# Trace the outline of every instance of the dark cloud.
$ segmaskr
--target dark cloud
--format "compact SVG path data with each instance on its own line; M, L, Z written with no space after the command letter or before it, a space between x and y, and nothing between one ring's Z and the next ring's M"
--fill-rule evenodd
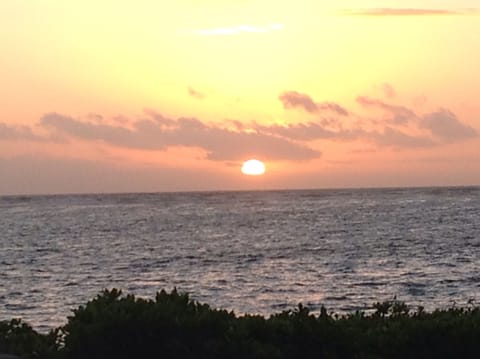
M326 110L334 112L338 114L338 115L347 116L349 114L347 110L341 106L335 103L331 102L325 102L321 103L317 104L318 111Z
M12 126L4 123L0 123L0 140L18 140L39 141L43 141L43 138L34 134L31 128L26 126Z
M294 91L288 91L290 92L285 92L279 96L280 101L282 102L285 109L297 108L301 108L309 113L313 113L317 112L317 106L310 96Z
M318 113L322 111L330 111L335 113L339 115L346 116L348 115L348 111L344 108L336 103L330 102L316 103L310 96L294 91L289 91L282 93L279 97L280 101L282 102L285 109L300 108L307 112L312 113Z
M408 107L390 104L382 100L359 95L356 100L362 107L378 109L388 114L387 118L369 120L370 124L363 122L363 126L358 122L349 128L344 128L340 121L329 121L323 120L284 125L256 126L259 131L297 141L330 140L350 141L362 139L371 141L379 146L399 148L413 148L434 146L445 142L462 140L477 136L477 132L472 128L461 123L454 114L446 110L439 111L429 115L421 117ZM319 104L315 103L309 95L293 91L282 93L280 99L286 109L297 107L303 108L307 112L314 113L318 111ZM395 89L389 84L384 84L382 89L387 97L395 97ZM426 128L431 133L422 135L409 135L412 128L416 128L418 133L423 133Z
M477 131L471 127L460 122L452 112L444 109L439 110L423 117L420 123L420 127L430 130L433 135L446 142L450 142L459 141L471 138L477 137L478 135Z
M386 126L382 131L368 131L361 128L331 130L318 123L312 122L304 123L283 126L278 125L268 126L258 126L257 128L263 132L280 136L297 141L331 140L340 141L352 141L362 139L372 142L381 147L406 148L413 148L434 146L437 143L428 137L412 136L407 134L399 130Z
M119 124L123 124L124 125L128 123L129 121L128 117L121 115L117 115L112 118L113 121Z
M271 160L306 160L319 157L321 153L296 142L267 133L234 131L204 123L194 118L181 118L177 120L167 119L154 113L152 118L139 120L132 123L131 128L114 125L100 124L79 120L68 116L52 113L42 117L40 123L49 129L74 138L92 141L101 141L115 146L151 150L163 150L172 146L198 147L204 149L207 153L207 158L213 160L240 160L252 155Z
M369 139L374 141L377 145L389 147L400 148L407 148L430 147L438 144L431 139L427 137L412 136L405 133L396 129L390 127L386 127L382 133L370 133Z
M87 115L87 119L93 122L100 123L104 122L104 119L102 115L95 113L92 112Z
M311 121L306 123L291 124L283 126L279 125L262 126L257 124L254 128L259 131L273 135L278 136L296 141L332 140L340 140L345 141L350 140L354 140L360 137L365 137L365 132L360 129L332 129L320 122L315 122Z
M125 127L116 126L108 124L100 124L92 122L87 122L75 119L71 117L55 113L51 113L43 116L40 120L40 125L48 129L55 131L60 134L66 135L85 140L102 140L108 143L116 145L134 148L139 148L158 149L155 142L152 143L152 139L147 130L144 139L137 136L132 136L132 130Z
M297 141L309 141L321 139L331 139L336 137L338 134L330 130L318 123L312 122L306 123L292 124L284 126L279 125L263 126L257 125L256 127L259 131L277 136L291 139Z
M258 156L263 159L280 160L307 160L320 157L321 153L308 147L294 143L287 139L260 133L238 133L216 129L203 139L204 144L200 147L207 148L208 152L208 159L215 160L225 160L244 159L245 157Z
M383 110L391 114L393 116L388 120L395 124L405 124L417 118L416 114L412 110L407 108L403 106L393 105L386 103L378 99L373 99L366 96L360 96L356 99L358 103L364 107L375 107Z
M238 120L227 120L227 122L233 126L237 131L243 131L247 129L247 128L244 123Z
M205 94L199 91L198 91L191 87L188 87L188 94L192 97L196 99L201 100L205 98L206 97Z
M356 101L364 108L368 110L369 116L362 117L346 110L334 103L316 103L309 95L293 91L282 93L279 98L286 109L297 107L316 115L317 119L298 123L264 125L257 122L247 122L236 120L225 120L221 125L202 121L193 117L169 118L151 109L146 109L140 118L132 120L122 116L112 119L104 119L101 115L91 114L81 119L56 113L45 114L36 126L16 126L0 123L0 140L15 140L53 142L66 141L76 139L92 142L96 141L123 148L161 151L173 147L186 147L202 149L207 159L226 162L242 160L251 156L257 156L265 160L307 160L320 157L321 152L311 147L313 141L346 141L366 140L380 147L405 148L414 148L425 147L465 140L479 136L475 129L462 123L453 113L447 110L441 110L422 116L416 114L412 109L365 96L359 96ZM331 111L328 116L318 115L325 110ZM387 91L394 91L387 86ZM342 117L349 113L349 118Z
M374 8L370 9L346 10L342 12L344 15L355 16L376 16L380 17L385 16L430 16L434 15L451 16L466 14L470 13L475 12L475 10L461 11L455 11L444 9L430 9L408 8Z
M153 120L159 124L163 125L164 126L171 126L175 125L175 121L171 119L152 109L144 109L144 113Z

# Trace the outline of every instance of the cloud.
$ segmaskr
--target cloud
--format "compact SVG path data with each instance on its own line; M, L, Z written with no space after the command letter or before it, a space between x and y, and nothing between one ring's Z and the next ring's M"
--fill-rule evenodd
M259 131L297 141L331 140L342 141L352 141L360 139L371 141L381 147L409 148L430 147L444 143L465 140L477 136L476 130L461 123L452 112L445 110L422 116L418 115L411 109L404 106L391 104L384 101L366 96L358 96L356 100L364 109L379 109L389 115L383 118L377 118L371 115L366 119L362 119L350 111L344 110L349 113L351 119L358 119L346 127L346 122L332 121L320 120L294 124L282 125L260 126L256 127ZM278 98L283 104L285 109L300 108L309 113L317 113L321 109L323 104L316 103L309 95L293 91L286 91ZM383 89L388 97L395 97L395 92L390 84L384 84ZM412 129L416 134L412 136Z
M388 84L389 83L384 83L382 86L382 90L385 96L386 97L390 99L395 97L396 96L396 92L392 85Z
M41 141L45 140L41 136L35 135L30 127L24 126L12 126L4 123L0 123L0 140L16 140Z
M307 160L321 156L320 152L293 141L266 133L239 131L234 131L213 125L204 123L194 118L180 118L176 120L172 120L150 111L150 118L136 121L129 127L88 122L67 116L54 113L47 114L41 118L40 124L46 128L67 136L88 141L101 141L115 146L149 150L163 150L173 146L197 147L206 150L208 159L221 161L232 160L241 160L249 156L254 155L270 160Z
M141 117L132 119L122 116L108 120L97 114L88 114L84 119L56 113L45 114L34 127L16 126L0 123L0 140L12 140L56 142L75 139L92 143L97 142L127 149L137 149L155 151L163 151L173 147L186 147L200 149L206 158L213 161L234 162L254 155L266 160L280 160L299 161L319 158L322 154L316 141L340 141L344 142L367 141L380 147L405 148L417 148L442 145L447 143L463 141L478 136L478 132L473 128L461 122L452 111L443 109L425 115L417 114L411 108L364 96L358 96L356 100L361 106L364 113L360 115L350 111L332 102L315 102L310 95L288 90L278 97L285 109L299 108L316 117L313 121L311 115L307 121L284 124L261 124L257 121L224 120L221 124L202 121L194 117L169 118L151 109L146 109ZM328 111L328 116L323 116L323 111Z
M478 136L478 132L471 127L461 123L451 111L445 109L441 109L423 117L420 123L420 127L430 130L433 135L444 141L449 142L459 141L476 137Z
M288 91L283 93L279 97L280 101L282 102L285 109L300 108L307 112L312 113L318 113L322 111L330 111L343 116L348 116L348 112L345 108L335 103L331 102L315 103L311 97L305 94L294 91Z
M152 109L146 108L145 110L144 108L144 113L157 123L161 125L166 127L173 126L176 124L175 120L171 119L156 111ZM128 119L127 123L130 122Z
M319 140L338 140L345 141L354 140L363 137L368 137L367 132L359 128L345 129L333 129L323 123L323 121L318 122L310 121L311 122L283 125L278 125L262 126L257 124L253 127L260 132L285 138L290 140L304 142Z
M334 117L330 120L323 119L283 125L277 124L264 125L256 122L247 123L236 120L228 120L221 125L204 122L196 118L183 117L172 119L152 110L145 110L145 117L133 121L117 122L111 123L80 119L54 113L47 114L41 118L40 125L52 135L61 136L89 141L98 141L119 147L149 150L163 150L177 146L199 148L205 150L207 159L217 161L236 161L255 155L267 160L307 160L320 157L322 152L309 146L311 142L320 140L343 141L367 140L381 147L406 148L416 148L440 145L445 143L465 140L477 136L476 130L460 122L452 112L444 110L421 116L408 107L391 104L381 100L364 96L358 96L357 101L362 107L368 110L372 108L386 112L388 116L380 119L370 115L365 120L351 112L338 110L333 103L317 103L308 95L293 91L283 92L279 98L286 109L299 107L309 113L315 114L327 108L339 117L346 113L350 113L349 121L340 121ZM31 130L25 129L25 133L31 133Z
M206 97L205 94L199 91L198 91L191 87L188 87L188 94L192 97L196 99L201 100L205 98Z
M378 99L373 99L366 96L358 96L356 100L358 103L364 107L376 107L381 109L391 114L393 116L389 118L389 121L395 124L405 124L408 122L417 118L417 116L412 110L407 108L407 107L388 104Z
M294 91L285 92L279 96L280 101L282 102L285 109L297 108L301 108L306 111L310 113L314 113L318 111L317 106L310 96Z
M331 130L315 122L304 123L282 126L278 125L268 126L260 126L256 127L263 132L280 136L297 141L305 141L326 140L343 141L366 140L372 142L381 147L406 148L414 148L434 146L438 143L426 136L413 136L396 129L387 126L381 130L367 130L357 127L346 129Z
M104 117L102 115L92 112L88 114L87 115L87 119L93 122L100 123L104 122Z
M256 124L255 129L261 132L281 137L290 139L296 141L309 141L321 139L331 139L338 137L338 133L337 133L326 128L319 123L313 122L307 122L309 123L304 123L285 125L277 125L263 126Z
M280 160L307 160L320 157L321 152L302 145L297 144L286 139L265 134L257 133L246 133L224 132L224 130L217 129L204 139L204 144L203 148L209 147L209 152L207 158L211 160L238 160L255 155L263 159Z
M111 144L134 148L143 148L156 149L157 145L153 142L151 136L146 136L146 138L140 138L136 136L132 136L132 131L125 127L116 126L108 124L104 124L92 122L87 122L75 119L71 117L55 113L51 113L43 116L40 120L40 125L50 130L53 130L62 135L69 135L73 137L85 140L102 140Z
M376 16L380 17L387 16L455 16L460 15L473 14L479 11L475 9L471 9L459 11L450 10L446 9L432 9L410 8L372 8L368 9L346 10L341 13L349 16Z
M403 132L393 128L386 126L382 133L371 133L369 137L373 141L378 145L383 146L398 148L409 148L430 147L436 145L437 143L431 139L427 137L422 137L409 135Z

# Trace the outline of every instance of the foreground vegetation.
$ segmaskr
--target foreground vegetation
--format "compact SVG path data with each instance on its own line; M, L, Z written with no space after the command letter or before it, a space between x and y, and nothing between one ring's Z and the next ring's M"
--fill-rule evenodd
M413 312L403 303L395 301L374 304L375 312L369 315L359 312L344 316L329 315L323 307L319 315L312 315L307 308L299 305L297 309L272 315L268 319L258 315L237 316L232 312L214 309L190 299L188 295L179 293L175 289L170 293L161 290L152 301L138 298L131 295L124 295L118 290L105 291L89 302L75 310L65 326L56 329L47 334L38 333L28 325L19 320L0 322L0 353L16 354L23 358L186 358L402 358L480 358L480 307L454 308L426 313L420 308Z

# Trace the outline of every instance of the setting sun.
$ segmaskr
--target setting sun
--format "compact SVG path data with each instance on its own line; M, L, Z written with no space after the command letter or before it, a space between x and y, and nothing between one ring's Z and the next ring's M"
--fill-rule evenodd
M479 150L480 146L480 71L476 71L480 58L480 0L408 0L278 1L270 0L84 1L72 3L64 0L32 1L0 1L0 24L9 31L0 31L0 79L9 86L0 86L0 194L29 194L113 192L159 192L294 188L385 187L480 184ZM267 168L255 162L242 165L253 158L264 162Z
M254 159L251 159L244 162L241 170L243 174L248 175L261 175L265 173L265 167L264 163L258 160Z

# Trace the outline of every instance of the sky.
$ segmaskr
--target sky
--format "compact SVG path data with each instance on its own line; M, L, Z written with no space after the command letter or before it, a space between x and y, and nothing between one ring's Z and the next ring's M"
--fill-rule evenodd
M321 188L480 185L480 8L477 0L343 0L327 3L316 0L277 1L269 0L155 0L118 1L8 0L0 1L0 194L29 194ZM265 163L266 173L260 177L241 174L242 162L253 157Z

